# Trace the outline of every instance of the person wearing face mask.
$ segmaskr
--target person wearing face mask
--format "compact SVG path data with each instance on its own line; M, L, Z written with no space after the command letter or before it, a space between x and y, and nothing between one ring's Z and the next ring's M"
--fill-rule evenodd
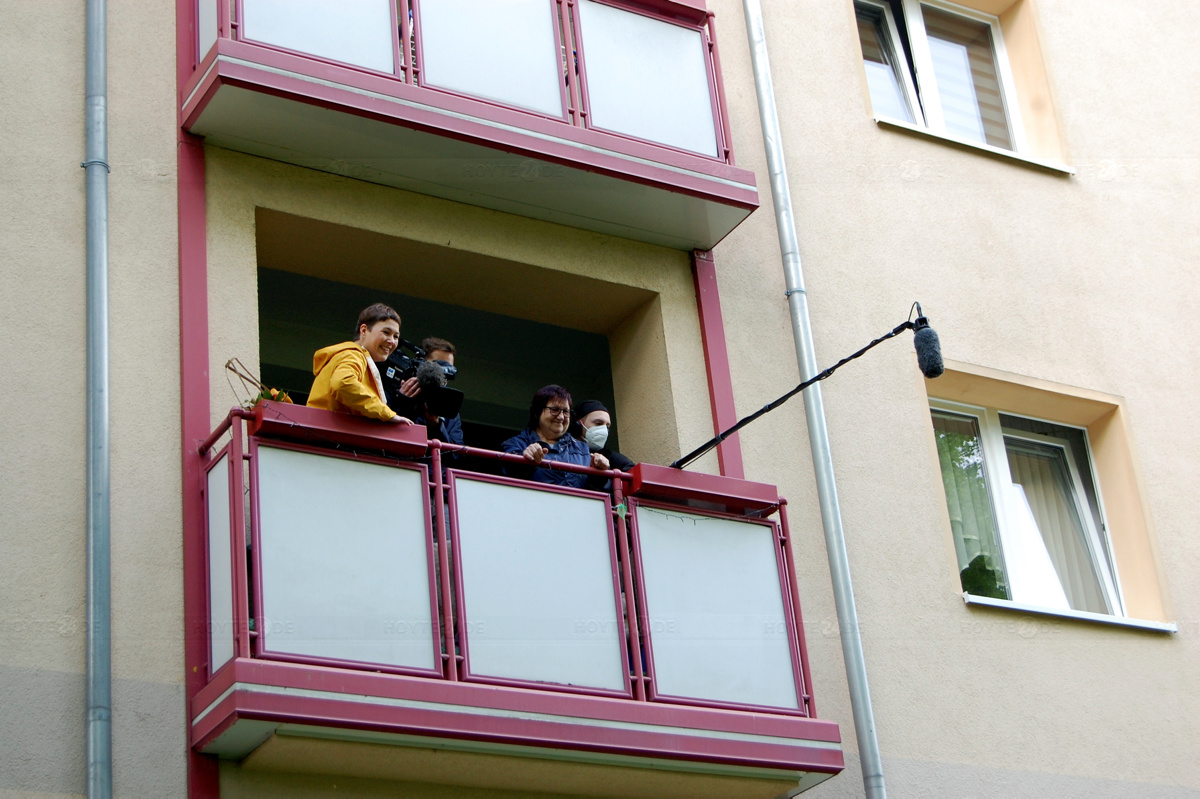
M565 388L557 385L547 385L534 395L530 405L528 425L524 431L502 443L502 450L507 453L520 455L527 461L525 465L505 464L505 472L510 475L549 484L579 488L585 487L590 480L586 474L538 468L545 461L568 463L600 469L609 469L608 459L598 453L592 453L586 444L573 436L568 430L571 423L571 396Z
M592 453L600 455L610 464L609 468L627 472L635 465L632 460L607 446L612 424L611 416L605 405L597 400L586 400L576 405L572 414L574 421L571 432L585 442ZM592 477L587 487L599 490L609 490L611 481Z

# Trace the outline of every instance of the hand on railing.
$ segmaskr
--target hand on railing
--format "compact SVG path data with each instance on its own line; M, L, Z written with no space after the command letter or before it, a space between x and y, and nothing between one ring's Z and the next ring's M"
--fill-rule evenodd
M545 456L550 448L542 442L533 442L524 449L522 455L525 459L535 464L541 464Z

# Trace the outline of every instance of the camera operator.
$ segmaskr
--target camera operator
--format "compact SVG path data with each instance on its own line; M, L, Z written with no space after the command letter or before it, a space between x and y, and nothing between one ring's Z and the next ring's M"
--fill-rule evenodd
M418 348L404 340L385 362L378 364L387 392L389 406L398 413L425 424L429 438L460 445L464 443L460 413L463 393L445 385L458 374L454 362L456 350L452 343L443 339L430 337L424 340ZM405 356L401 348L410 350L414 357Z

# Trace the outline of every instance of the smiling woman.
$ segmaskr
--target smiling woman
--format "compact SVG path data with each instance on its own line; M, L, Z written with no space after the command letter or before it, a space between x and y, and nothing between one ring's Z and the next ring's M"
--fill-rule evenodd
M385 421L407 424L411 421L388 408L386 393L375 362L385 360L399 343L400 317L391 307L376 302L359 313L356 340L319 349L313 356L313 385L307 404L311 407L360 415Z
M504 442L502 449L505 453L522 455L531 466L550 461L607 469L608 461L597 453L591 453L587 445L567 432L571 417L571 394L559 385L548 385L537 391L530 404L528 425L524 431ZM578 488L586 485L588 478L585 474L519 466L506 467L506 472L513 476L531 479L538 482Z

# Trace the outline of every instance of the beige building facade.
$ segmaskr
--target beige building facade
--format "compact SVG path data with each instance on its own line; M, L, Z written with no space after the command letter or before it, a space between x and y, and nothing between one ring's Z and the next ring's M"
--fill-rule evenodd
M482 725L477 736L420 721L277 717L239 705L222 730L200 733L249 678L204 706L217 672L211 648L210 507L203 472L227 437L199 456L201 444L248 395L224 368L235 357L266 384L305 395L314 349L346 339L358 308L378 299L398 307L404 337L443 336L456 342L468 443L488 448L523 427L531 393L551 382L610 405L622 453L663 467L800 382L745 19L738 0L513 2L510 22L545 5L591 54L562 78L563 119L493 97L438 61L436 15L486 13L476 2L385 3L395 75L304 46L270 18L271 2L108 3L109 285L114 795L125 796L786 796L865 795L804 410L797 397L688 470L776 487L790 517L791 582L803 611L791 651L816 704L754 727L742 717L703 730L708 739L781 747L795 724L824 762L738 750L629 752L620 739L675 723L614 710L611 742L553 732L554 714L588 719L588 710L511 710L552 726L519 744ZM1200 579L1198 426L1188 413L1200 385L1195 341L1200 243L1200 84L1182 0L1134 6L1112 0L972 0L963 2L765 2L765 29L816 351L822 369L906 320L916 299L939 334L947 374L924 380L904 332L821 383L886 790L895 797L1111 796L1178 797L1200 795ZM3 2L2 132L9 151L0 203L5 356L0 604L0 797L82 795L85 791L86 408L84 129L84 18L75 4ZM603 114L603 14L649 40L666 24L704 41L713 151L641 128ZM647 93L659 113L693 113ZM978 110L978 136L953 106ZM978 61L990 53L994 78L978 78ZM955 63L974 77L954 93ZM421 34L415 74L407 36ZM1071 517L1050 533L1043 513ZM295 14L329 14L313 1ZM960 29L977 32L956 51Z

